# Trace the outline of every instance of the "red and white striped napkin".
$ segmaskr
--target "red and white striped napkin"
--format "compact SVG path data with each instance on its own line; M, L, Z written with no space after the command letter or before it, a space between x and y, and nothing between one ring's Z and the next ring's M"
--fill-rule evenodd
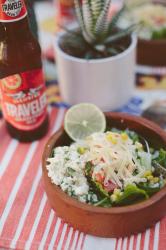
M10 138L5 128L4 120L0 122L0 249L6 248L17 249L36 249L41 250L50 249L87 250L103 250L107 249L114 250L158 250L166 250L166 219L165 219L158 223L156 225L153 229L148 230L144 233L122 239L107 239L86 235L74 229L62 221L51 209L44 191L41 173L41 157L45 143L53 132L54 132L61 126L63 119L65 110L63 108L57 109L53 107L50 111L50 128L46 137L39 141L27 144L20 143L15 140Z

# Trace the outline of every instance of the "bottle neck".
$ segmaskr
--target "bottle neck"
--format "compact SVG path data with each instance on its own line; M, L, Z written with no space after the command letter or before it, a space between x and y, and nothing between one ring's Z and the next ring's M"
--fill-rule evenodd
M0 22L4 31L5 39L10 39L10 40L15 38L19 36L17 35L23 34L23 32L28 36L30 31L29 28L29 24L27 16L27 11L26 6L24 0L15 0L11 1L7 0L0 0Z
M16 35L26 31L27 33L29 29L29 24L27 16L22 19L18 21L12 22L7 22L7 23L5 22L1 23L2 26L6 34L7 34L11 36L16 38Z
M27 11L26 6L24 0L15 0L11 1L7 0L0 0L0 22L4 23L6 25L12 23L16 23L20 21L26 17L27 15Z

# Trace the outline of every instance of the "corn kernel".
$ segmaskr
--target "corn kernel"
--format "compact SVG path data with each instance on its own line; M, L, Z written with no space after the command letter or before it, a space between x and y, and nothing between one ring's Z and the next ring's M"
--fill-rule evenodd
M152 181L154 182L152 183L158 183L159 182L159 178L158 177L154 177Z
M151 175L148 175L146 178L150 181L154 179L155 178Z
M114 190L114 194L117 195L121 194L120 193L120 189L115 188Z
M128 141L128 135L125 133L121 133L121 136L122 140L126 141L127 139Z
M79 147L77 150L78 153L80 154L84 154L86 150L87 149L83 147Z
M110 133L106 135L107 140L111 142L113 144L117 144L117 139L113 137L114 136Z
M151 176L152 174L152 172L148 170L147 172L146 170L143 176L144 177Z
M143 147L143 145L139 142L135 142L135 144L137 148L138 149L142 149Z
M111 197L110 197L113 202L117 200L117 195L113 194L112 193Z

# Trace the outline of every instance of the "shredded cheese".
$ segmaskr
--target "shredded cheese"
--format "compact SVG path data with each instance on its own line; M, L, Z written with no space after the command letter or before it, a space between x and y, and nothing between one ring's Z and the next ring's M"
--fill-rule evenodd
M53 157L48 159L48 163L47 167L48 171L48 175L54 184L61 186L62 189L71 195L73 194L78 197L79 200L86 202L87 197L92 197L89 192L89 186L84 171L87 162L91 162L92 166L93 166L92 177L95 181L96 176L100 176L104 181L104 183L111 181L117 188L122 188L129 183L135 183L144 182L148 180L144 177L144 173L151 170L151 153L143 151L142 143L134 142L125 134L110 132L105 133L95 133L82 141L74 143L68 147L59 147L55 149ZM74 172L73 176L67 173L69 170ZM92 199L98 199L94 195Z

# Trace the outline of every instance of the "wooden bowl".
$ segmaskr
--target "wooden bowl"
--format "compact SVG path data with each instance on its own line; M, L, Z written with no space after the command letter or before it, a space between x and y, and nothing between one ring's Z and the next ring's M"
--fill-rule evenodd
M53 148L57 146L69 145L71 141L70 140L62 128L52 136L46 145L43 156L43 163L42 165L45 188L49 201L53 209L56 211L57 215L64 219L64 221L83 232L102 237L120 237L125 236L143 231L148 227L152 226L166 214L166 186L161 190L146 201L141 202L137 204L122 207L104 208L82 203L69 196L65 193L57 186L51 183L51 181L47 174L46 163L47 165L47 159L51 154ZM146 138L155 148L166 147L166 133L159 127L153 123L145 119L124 114L118 113L106 113L107 123L108 127L115 127L121 129L128 128L135 131Z
M165 54L166 48L166 39L154 40L146 40L140 39L138 40L137 51L137 63L141 65L158 66L166 66L166 52Z

